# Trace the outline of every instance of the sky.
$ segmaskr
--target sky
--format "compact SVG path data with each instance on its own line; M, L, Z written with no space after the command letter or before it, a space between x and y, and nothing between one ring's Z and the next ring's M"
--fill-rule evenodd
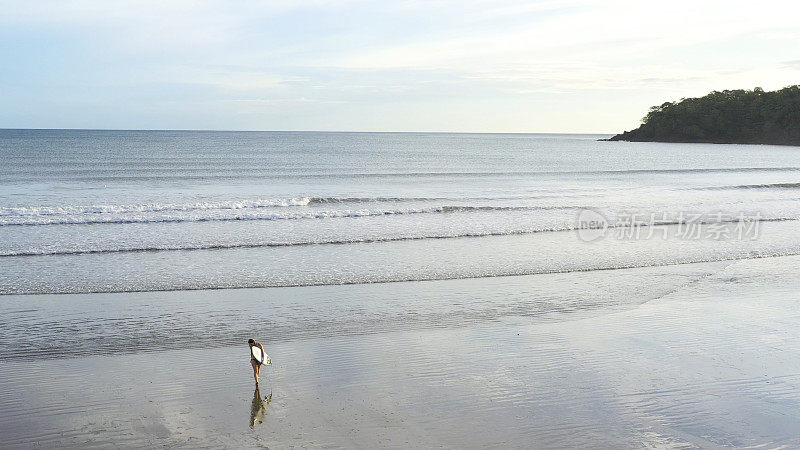
M531 132L615 133L637 127L650 106L719 90L761 87L770 90L800 83L800 1L619 1L418 0L402 1L312 0L129 0L0 0L0 128L204 129L235 130Z

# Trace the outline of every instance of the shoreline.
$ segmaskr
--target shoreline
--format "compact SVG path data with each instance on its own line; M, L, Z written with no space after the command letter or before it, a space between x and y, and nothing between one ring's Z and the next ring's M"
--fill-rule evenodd
M609 270L525 275L518 276L362 284L174 291L6 296L0 304L0 327L15 337L11 346L0 345L0 361L27 357L30 352L46 346L54 357L90 356L113 350L129 353L168 350L174 338L194 347L214 348L237 344L239 336L267 334L269 343L296 339L444 328L456 328L483 323L500 322L509 317L520 316L531 322L568 320L631 308L664 295L732 263L715 262ZM576 283L592 289L575 290ZM800 258L785 257L789 262Z

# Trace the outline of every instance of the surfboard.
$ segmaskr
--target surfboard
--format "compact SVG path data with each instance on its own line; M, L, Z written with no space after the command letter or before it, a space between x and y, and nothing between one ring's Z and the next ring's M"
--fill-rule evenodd
M258 363L266 365L271 365L271 358L258 347L254 346L251 349L251 353L253 357Z
M256 362L260 364L263 363L264 357L262 350L258 347L256 346L252 346L251 349L251 353Z

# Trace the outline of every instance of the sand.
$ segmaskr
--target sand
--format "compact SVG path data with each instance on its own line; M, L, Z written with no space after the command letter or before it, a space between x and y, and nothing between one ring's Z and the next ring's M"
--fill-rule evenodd
M660 297L586 314L551 314L544 318L510 314L460 325L416 327L273 340L265 346L274 364L262 371L262 387L255 397L246 343L198 348L57 357L6 358L0 365L0 447L137 447L338 448L445 447L449 448L524 447L677 447L758 446L769 448L800 446L800 257L787 257L712 263L696 266L707 275L695 276ZM394 282L375 289L399 289Z

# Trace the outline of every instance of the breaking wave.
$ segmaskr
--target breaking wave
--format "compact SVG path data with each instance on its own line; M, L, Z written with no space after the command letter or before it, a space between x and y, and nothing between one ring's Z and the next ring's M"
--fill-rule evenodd
M10 257L58 256L100 254L154 252L244 249L278 247L297 247L319 245L337 245L383 243L393 242L488 237L497 236L508 236L555 232L576 231L580 229L586 229L601 228L596 226L586 226L562 225L560 226L544 226L528 228L479 232L445 233L420 235L416 234L393 236L291 241L263 241L194 245L190 244L182 245L147 246L138 247L132 246L125 247L70 249L60 249L14 250L0 252L0 258ZM719 220L710 219L691 222L694 225L725 224L736 224L739 219ZM674 220L656 221L652 225L646 224L637 225L640 227L657 226L687 225L689 221ZM774 218L758 218L762 222L783 222L800 220L795 217L778 217ZM610 229L630 227L627 223L614 224L610 222L606 227Z
M720 186L715 186L696 188L694 189L703 190L736 190L759 189L800 189L800 183L767 183L763 184L750 184L742 185Z
M310 209L285 212L274 212L273 208L277 206L304 206L312 203L355 203L360 200L302 198L283 202L267 201L208 203L181 205L156 205L64 207L0 208L0 226L84 225L95 224L167 223L176 222L258 221L316 219L446 213L490 211L561 210L577 210L584 206L490 206L446 205L417 208L371 208L327 210Z

